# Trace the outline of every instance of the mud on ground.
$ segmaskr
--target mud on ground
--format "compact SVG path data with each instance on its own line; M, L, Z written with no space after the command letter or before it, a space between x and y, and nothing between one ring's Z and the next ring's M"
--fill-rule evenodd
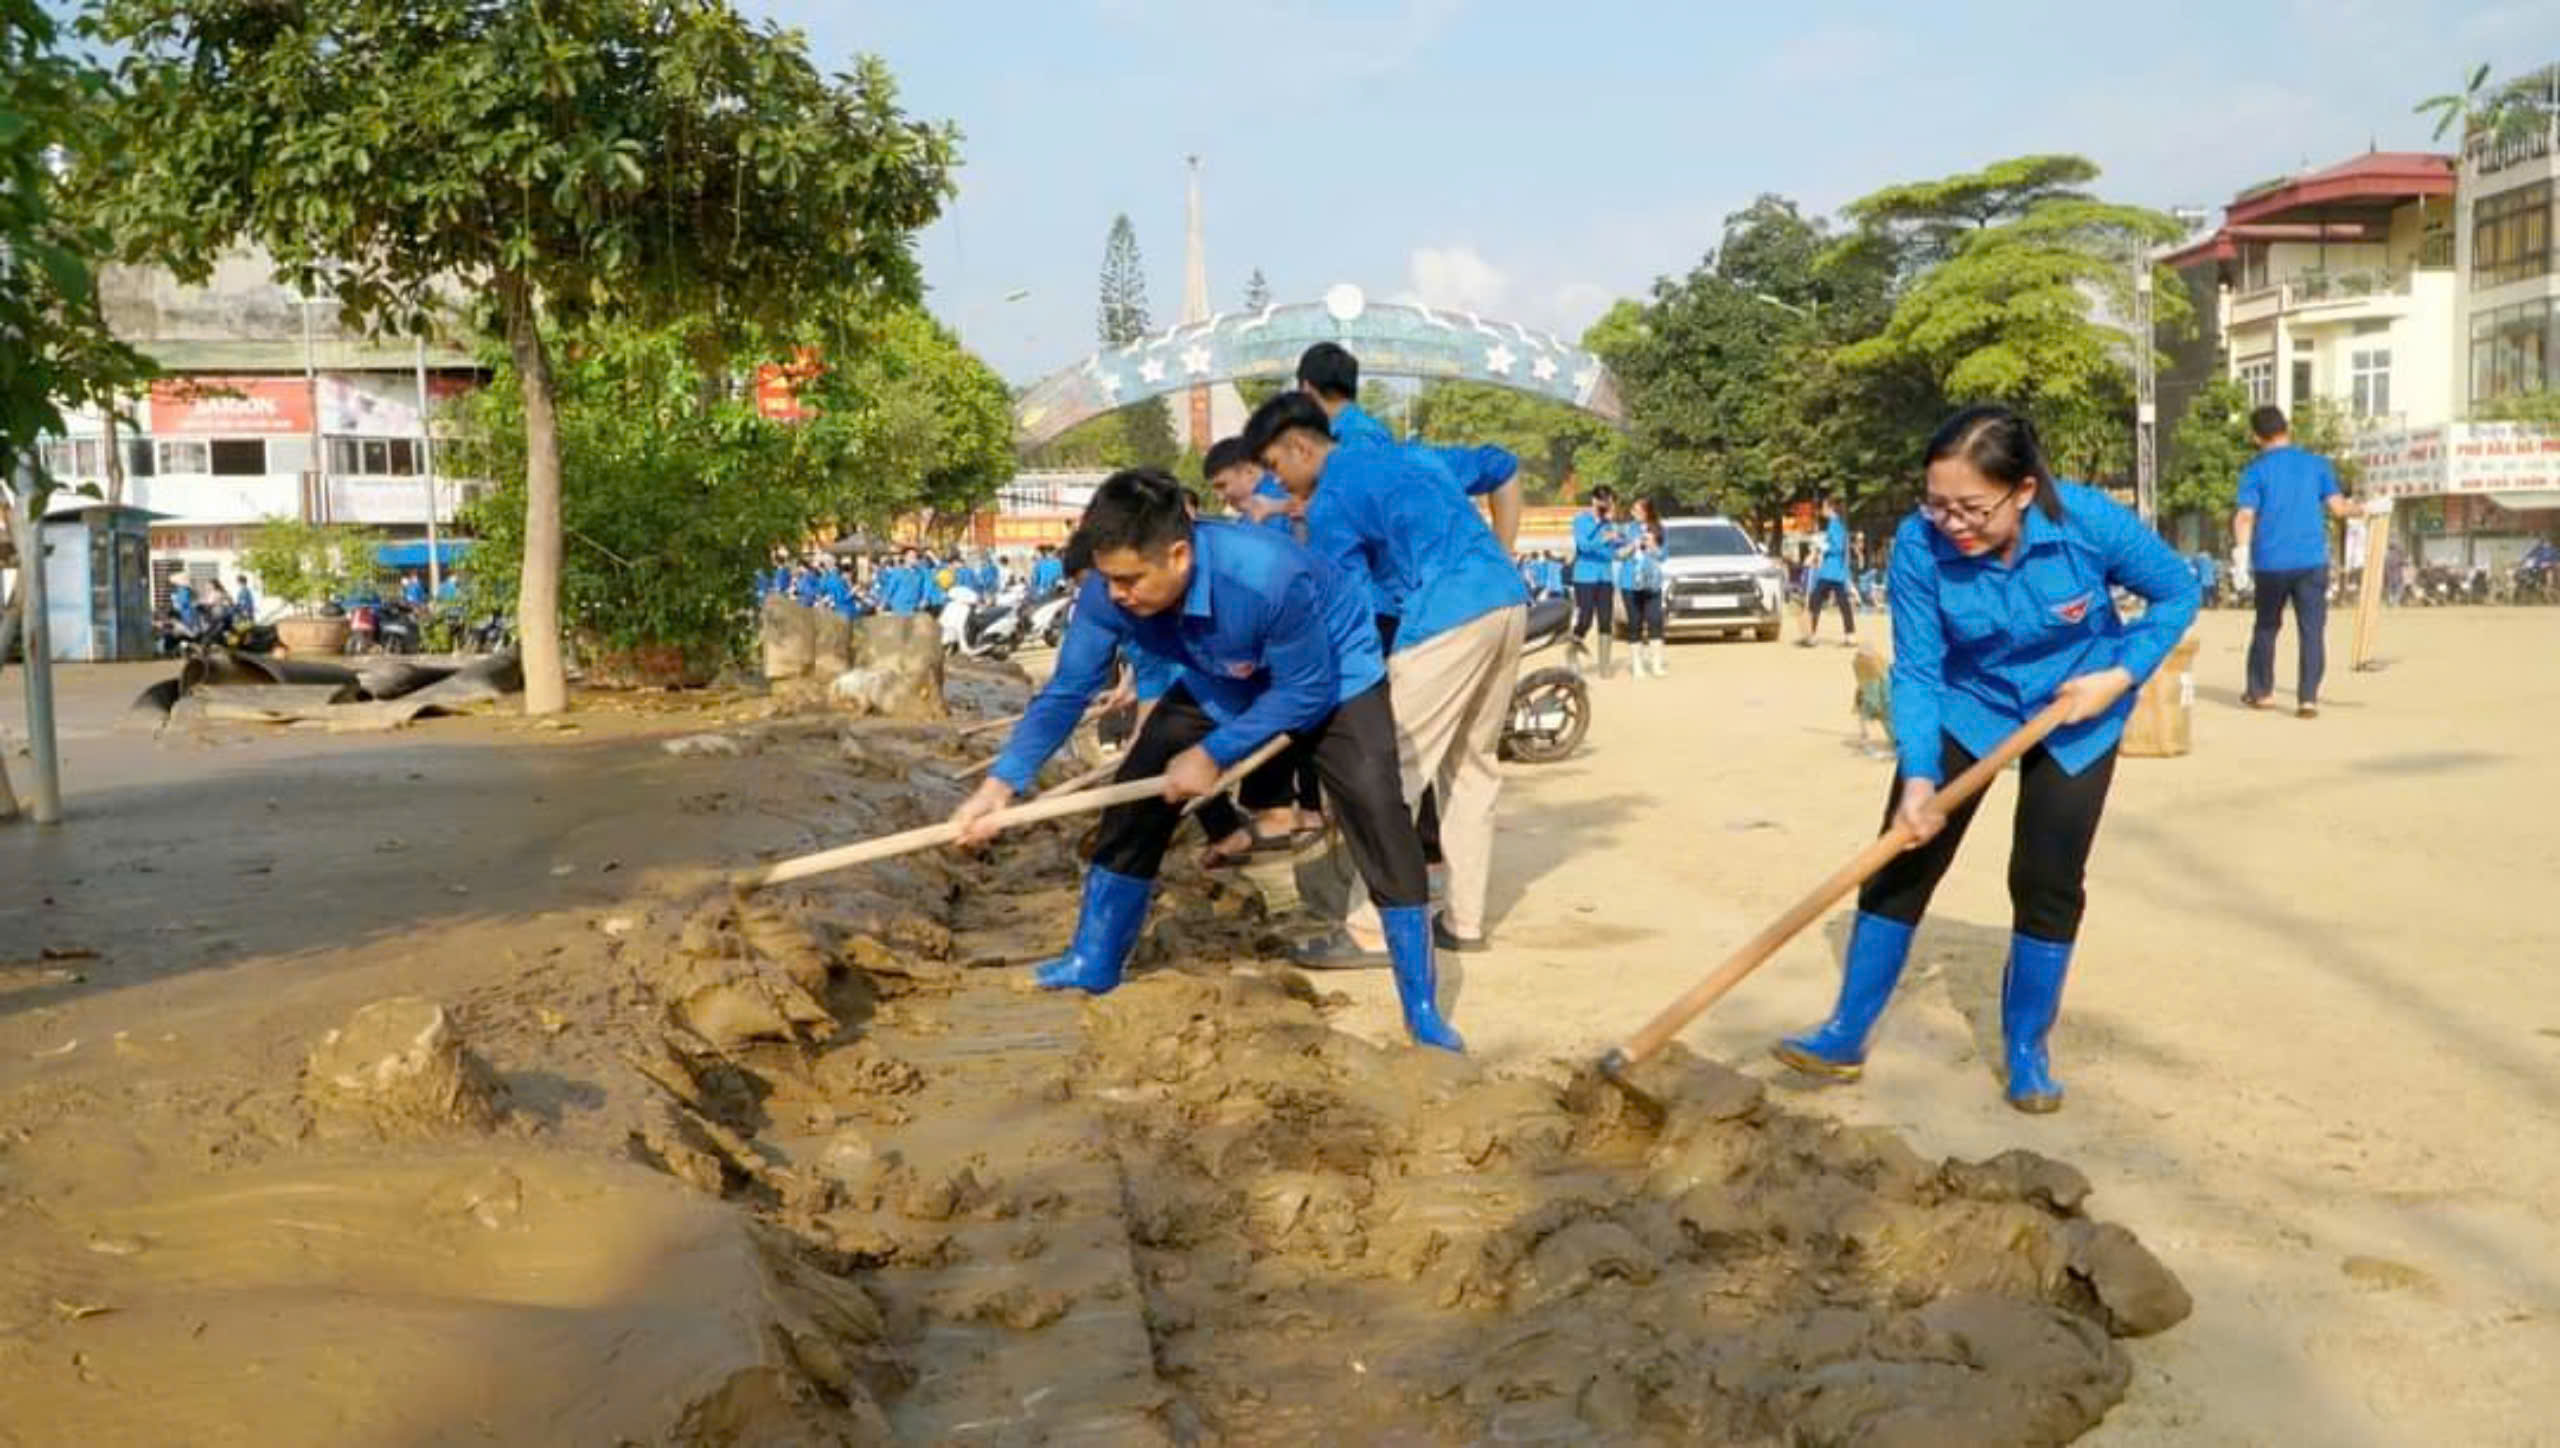
M363 942L339 965L367 991L243 1002L208 985L118 1036L10 1076L0 1137L0 1442L1413 1442L2048 1443L2076 1437L2124 1395L2130 1368L2116 1338L2165 1329L2187 1313L2184 1291L2128 1232L2086 1215L2090 1184L2071 1167L2020 1151L1978 1164L1922 1161L1898 1138L1780 1110L1751 1079L1676 1051L1642 1075L1671 1108L1660 1126L1563 1061L1529 1075L1359 1039L1328 1024L1343 1000L1285 965L1251 886L1176 863L1130 985L1091 1003L1025 989L1023 964L1064 941L1075 904L1074 828L1056 824L1001 843L982 860L923 855L741 901L698 872L633 870L627 893L575 908ZM958 798L948 731L780 720L663 759L657 828L778 848L736 822L785 799L815 844L931 820Z

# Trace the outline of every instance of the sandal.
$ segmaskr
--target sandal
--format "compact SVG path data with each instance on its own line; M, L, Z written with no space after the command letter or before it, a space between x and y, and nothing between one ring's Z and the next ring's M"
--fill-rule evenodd
M1283 835L1266 835L1256 827L1248 826L1249 844L1241 853L1222 851L1214 844L1203 851L1201 862L1203 868L1212 870L1238 868L1256 856L1294 854L1321 836L1321 832L1299 830Z

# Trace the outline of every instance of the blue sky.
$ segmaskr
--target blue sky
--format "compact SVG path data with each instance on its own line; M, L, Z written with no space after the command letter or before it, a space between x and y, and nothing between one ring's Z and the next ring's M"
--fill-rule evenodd
M1661 274L1686 271L1715 241L1722 216L1771 190L1823 212L1877 187L2033 151L2079 151L2105 167L2104 192L2150 205L2219 205L2243 185L2366 150L2425 147L2429 126L2410 107L2486 60L2502 74L2560 59L2560 3L2323 0L2136 6L1644 3L1501 0L743 0L749 9L805 30L823 66L869 51L890 63L912 113L955 121L964 133L960 196L918 245L934 306L1010 379L1027 382L1090 350L1102 240L1114 212L1130 214L1145 254L1159 326L1180 308L1185 154L1202 155L1211 303L1231 308L1257 265L1281 301L1312 299L1337 280L1569 333Z

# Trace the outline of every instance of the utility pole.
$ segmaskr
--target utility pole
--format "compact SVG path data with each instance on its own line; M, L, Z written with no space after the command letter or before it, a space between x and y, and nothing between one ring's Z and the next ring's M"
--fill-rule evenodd
M419 464L426 485L429 598L433 600L441 594L442 580L438 526L438 494L429 416L429 394L426 364L426 336L423 323L416 339L415 374L418 397L419 439Z
M32 760L28 814L40 826L58 823L62 814L45 583L45 552L42 537L42 498L33 468L23 464L13 487L0 488L17 554L27 724Z
M2147 248L2136 256L2133 318L2136 394L2136 486L2138 515L2147 526L2157 528L2156 507L2157 462L2156 451L2157 416L2153 308L2153 265Z

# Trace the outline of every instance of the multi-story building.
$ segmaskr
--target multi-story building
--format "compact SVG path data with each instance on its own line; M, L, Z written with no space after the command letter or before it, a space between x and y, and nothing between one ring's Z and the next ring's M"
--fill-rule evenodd
M2322 170L2263 184L2232 199L2222 227L2168 257L2182 274L2226 374L2243 384L2253 405L2272 404L2292 412L2307 397L2330 398L2368 427L2449 420L2460 403L2451 339L2458 305L2454 158L2426 153L2372 152Z
M334 302L308 300L280 285L263 255L244 253L227 258L204 286L182 286L164 271L110 267L102 278L106 316L114 332L153 359L168 374L126 405L117 443L124 462L123 501L158 514L150 527L156 586L162 593L173 573L230 578L249 534L265 519L281 517L372 525L395 540L394 558L422 557L429 518L449 521L467 491L438 472L419 395L422 374L430 402L454 396L482 380L472 355L448 345L365 337L342 328ZM68 417L66 435L45 447L46 468L66 483L107 485L104 418L89 411Z
M2560 66L2551 66L2501 87L2511 122L2490 125L2470 138L2461 157L2455 242L2456 322L2451 339L2459 394L2447 418L2408 418L2409 426L2367 434L2358 448L2368 486L2395 499L2399 533L2414 540L2420 562L2503 572L2539 537L2560 536L2560 434L2548 427L2497 418L2505 401L2522 395L2560 392L2560 207Z

